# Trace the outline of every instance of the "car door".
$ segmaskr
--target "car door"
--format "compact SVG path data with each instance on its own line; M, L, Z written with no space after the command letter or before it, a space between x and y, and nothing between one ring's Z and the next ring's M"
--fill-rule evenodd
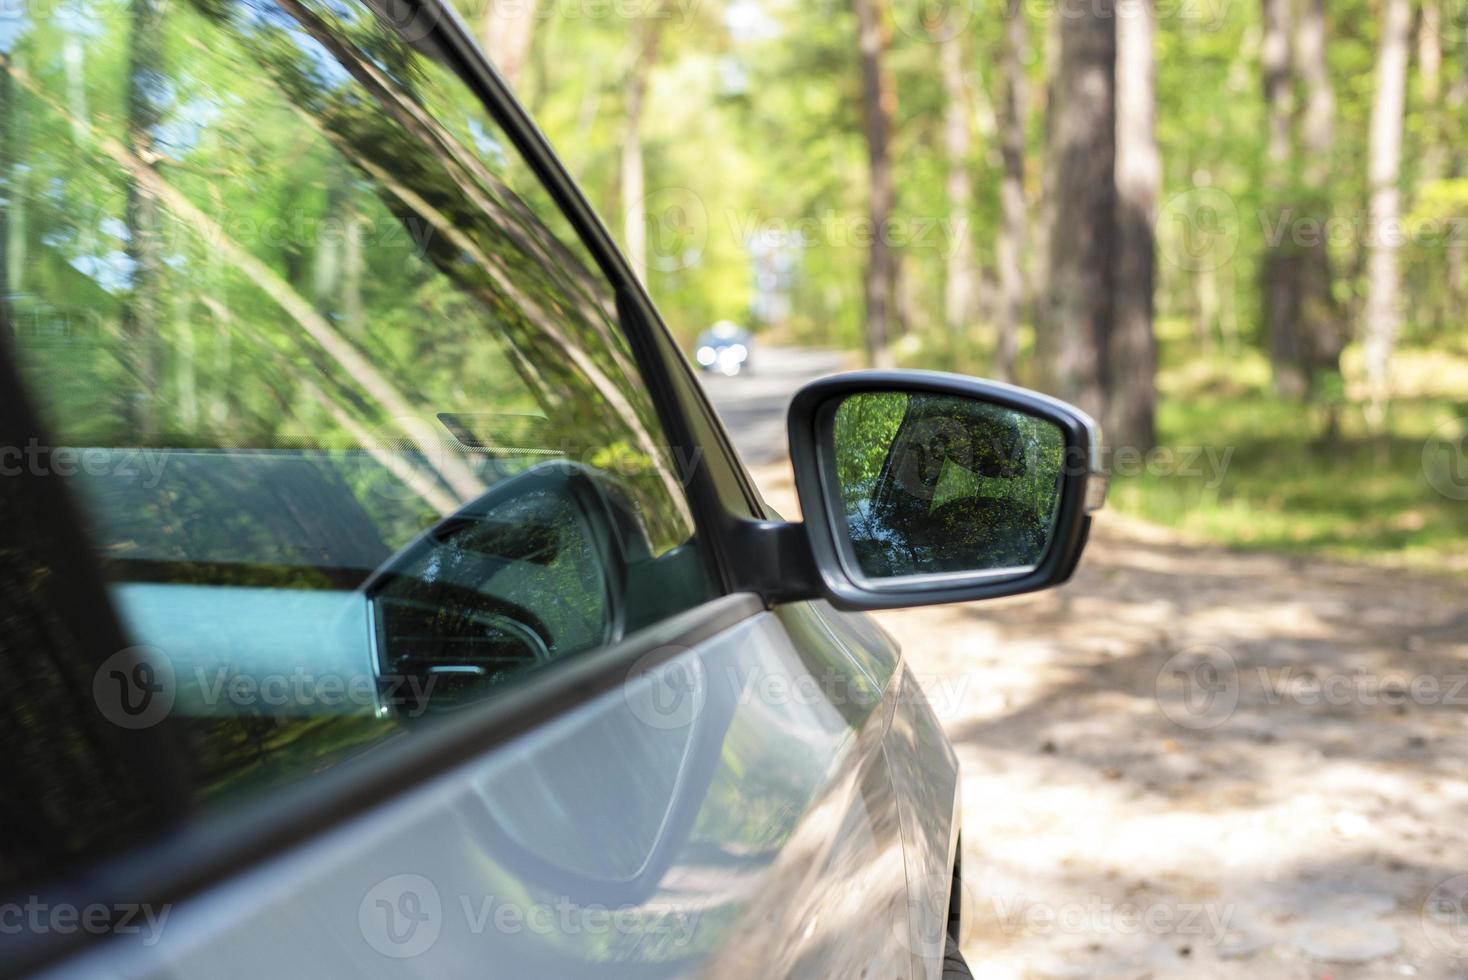
M895 719L909 718L898 651L878 633L815 602L770 609L734 577L722 527L758 515L744 476L635 289L524 123L491 97L493 84L447 11L289 0L157 4L102 0L84 30L61 10L37 11L5 40L9 155L6 398L1 544L13 569L0 586L0 658L20 691L3 707L6 798L0 912L3 969L71 976L910 976L916 962L903 835L917 826L899 799L887 749Z

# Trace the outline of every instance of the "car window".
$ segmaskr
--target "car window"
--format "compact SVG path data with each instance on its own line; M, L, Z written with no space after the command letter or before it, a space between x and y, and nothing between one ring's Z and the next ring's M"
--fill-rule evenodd
M568 657L592 651L714 594L683 491L689 460L671 449L615 316L614 297L526 166L460 80L432 57L422 30L397 33L353 0L138 0L88 0L79 6L41 5L5 22L3 205L4 311L18 364L56 445L11 447L2 463L65 481L80 504L118 615L146 670L119 673L132 727L169 719L189 734L197 802L207 808L305 777Z

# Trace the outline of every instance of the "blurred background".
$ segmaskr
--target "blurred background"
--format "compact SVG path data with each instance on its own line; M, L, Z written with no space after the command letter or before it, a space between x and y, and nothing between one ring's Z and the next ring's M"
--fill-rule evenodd
M1466 570L1468 399L1468 181L1461 133L1468 94L1468 9L1458 0L949 0L457 0L461 11L616 234L691 357L701 333L722 320L752 331L757 342L853 353L852 363L938 368L1015 381L1069 397L1104 421L1113 451L1113 508L1219 543L1445 571Z

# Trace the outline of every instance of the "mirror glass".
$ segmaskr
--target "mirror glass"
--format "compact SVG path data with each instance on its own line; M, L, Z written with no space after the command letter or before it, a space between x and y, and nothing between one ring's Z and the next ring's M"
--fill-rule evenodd
M1060 501L1065 455L1065 433L1050 420L995 404L952 395L876 391L845 396L835 412L833 440L840 503L835 520L844 523L851 558L867 580L950 573L1022 573L1041 563L1052 540Z

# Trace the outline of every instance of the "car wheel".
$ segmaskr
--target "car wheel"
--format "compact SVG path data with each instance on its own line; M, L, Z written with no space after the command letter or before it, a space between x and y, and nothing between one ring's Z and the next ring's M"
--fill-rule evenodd
M973 980L973 976L960 951L957 942L950 936L947 941L943 963L942 980Z

